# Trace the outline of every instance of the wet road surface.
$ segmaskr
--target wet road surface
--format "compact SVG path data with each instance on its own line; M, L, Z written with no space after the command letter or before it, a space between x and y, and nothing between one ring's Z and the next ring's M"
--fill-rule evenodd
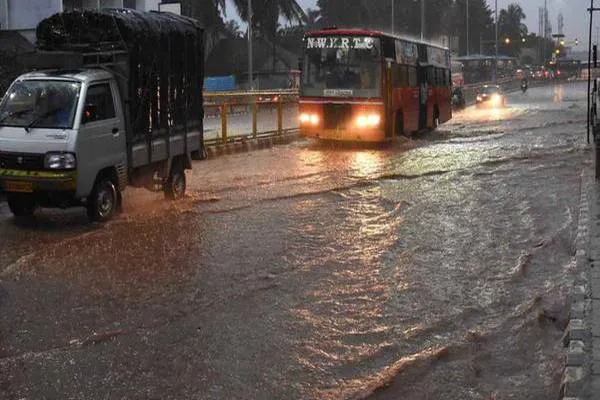
M565 359L560 339L566 324L568 291L573 280L574 250L582 171L592 158L585 141L585 86L579 83L510 94L504 111L466 109L434 133L397 141L389 147L370 149L320 144L305 140L250 153L232 155L197 163L189 176L189 198L170 204L157 194L132 189L125 192L126 213L107 225L89 225L82 210L41 210L32 221L15 221L0 203L0 398L5 399L153 399L330 399L353 398L394 399L555 399Z

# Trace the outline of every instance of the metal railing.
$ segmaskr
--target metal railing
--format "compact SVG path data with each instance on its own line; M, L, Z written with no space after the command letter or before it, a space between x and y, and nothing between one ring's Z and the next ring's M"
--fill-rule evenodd
M298 129L297 120L298 90L277 90L273 91L227 92L204 92L205 131L205 144L223 144L266 136L282 135ZM273 112L277 113L274 117Z

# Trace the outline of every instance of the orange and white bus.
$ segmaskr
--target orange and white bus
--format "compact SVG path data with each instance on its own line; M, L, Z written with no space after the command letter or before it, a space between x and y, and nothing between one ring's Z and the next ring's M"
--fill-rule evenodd
M435 129L437 125L451 119L451 78L450 57L448 49L428 43L369 30L352 30L329 29L305 33L300 94L300 124L301 134L306 137L328 140L379 142L392 140L394 136L405 135L428 129Z

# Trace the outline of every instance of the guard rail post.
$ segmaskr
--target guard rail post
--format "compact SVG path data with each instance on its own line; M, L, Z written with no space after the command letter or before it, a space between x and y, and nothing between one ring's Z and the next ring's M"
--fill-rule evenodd
M251 97L252 117L252 137L255 138L257 137L257 121L258 107L256 95Z
M222 104L220 105L221 111L221 140L223 144L227 143L228 137L227 127L228 123L227 124L228 116L228 105L226 104Z
M277 134L280 135L283 133L283 99L282 101L283 96L280 96L277 103Z

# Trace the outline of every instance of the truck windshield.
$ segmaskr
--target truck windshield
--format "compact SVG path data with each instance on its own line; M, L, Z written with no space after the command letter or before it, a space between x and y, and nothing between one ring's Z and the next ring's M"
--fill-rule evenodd
M14 83L6 94L0 106L0 126L10 126L32 128L60 128L67 129L72 128L81 86L80 82L70 81L40 80L22 80Z
M303 96L312 96L316 97L327 96L368 98L381 96L381 76L382 62L379 39L370 37L352 36L328 36L326 37L308 37L305 41L305 46L302 85L301 91Z

